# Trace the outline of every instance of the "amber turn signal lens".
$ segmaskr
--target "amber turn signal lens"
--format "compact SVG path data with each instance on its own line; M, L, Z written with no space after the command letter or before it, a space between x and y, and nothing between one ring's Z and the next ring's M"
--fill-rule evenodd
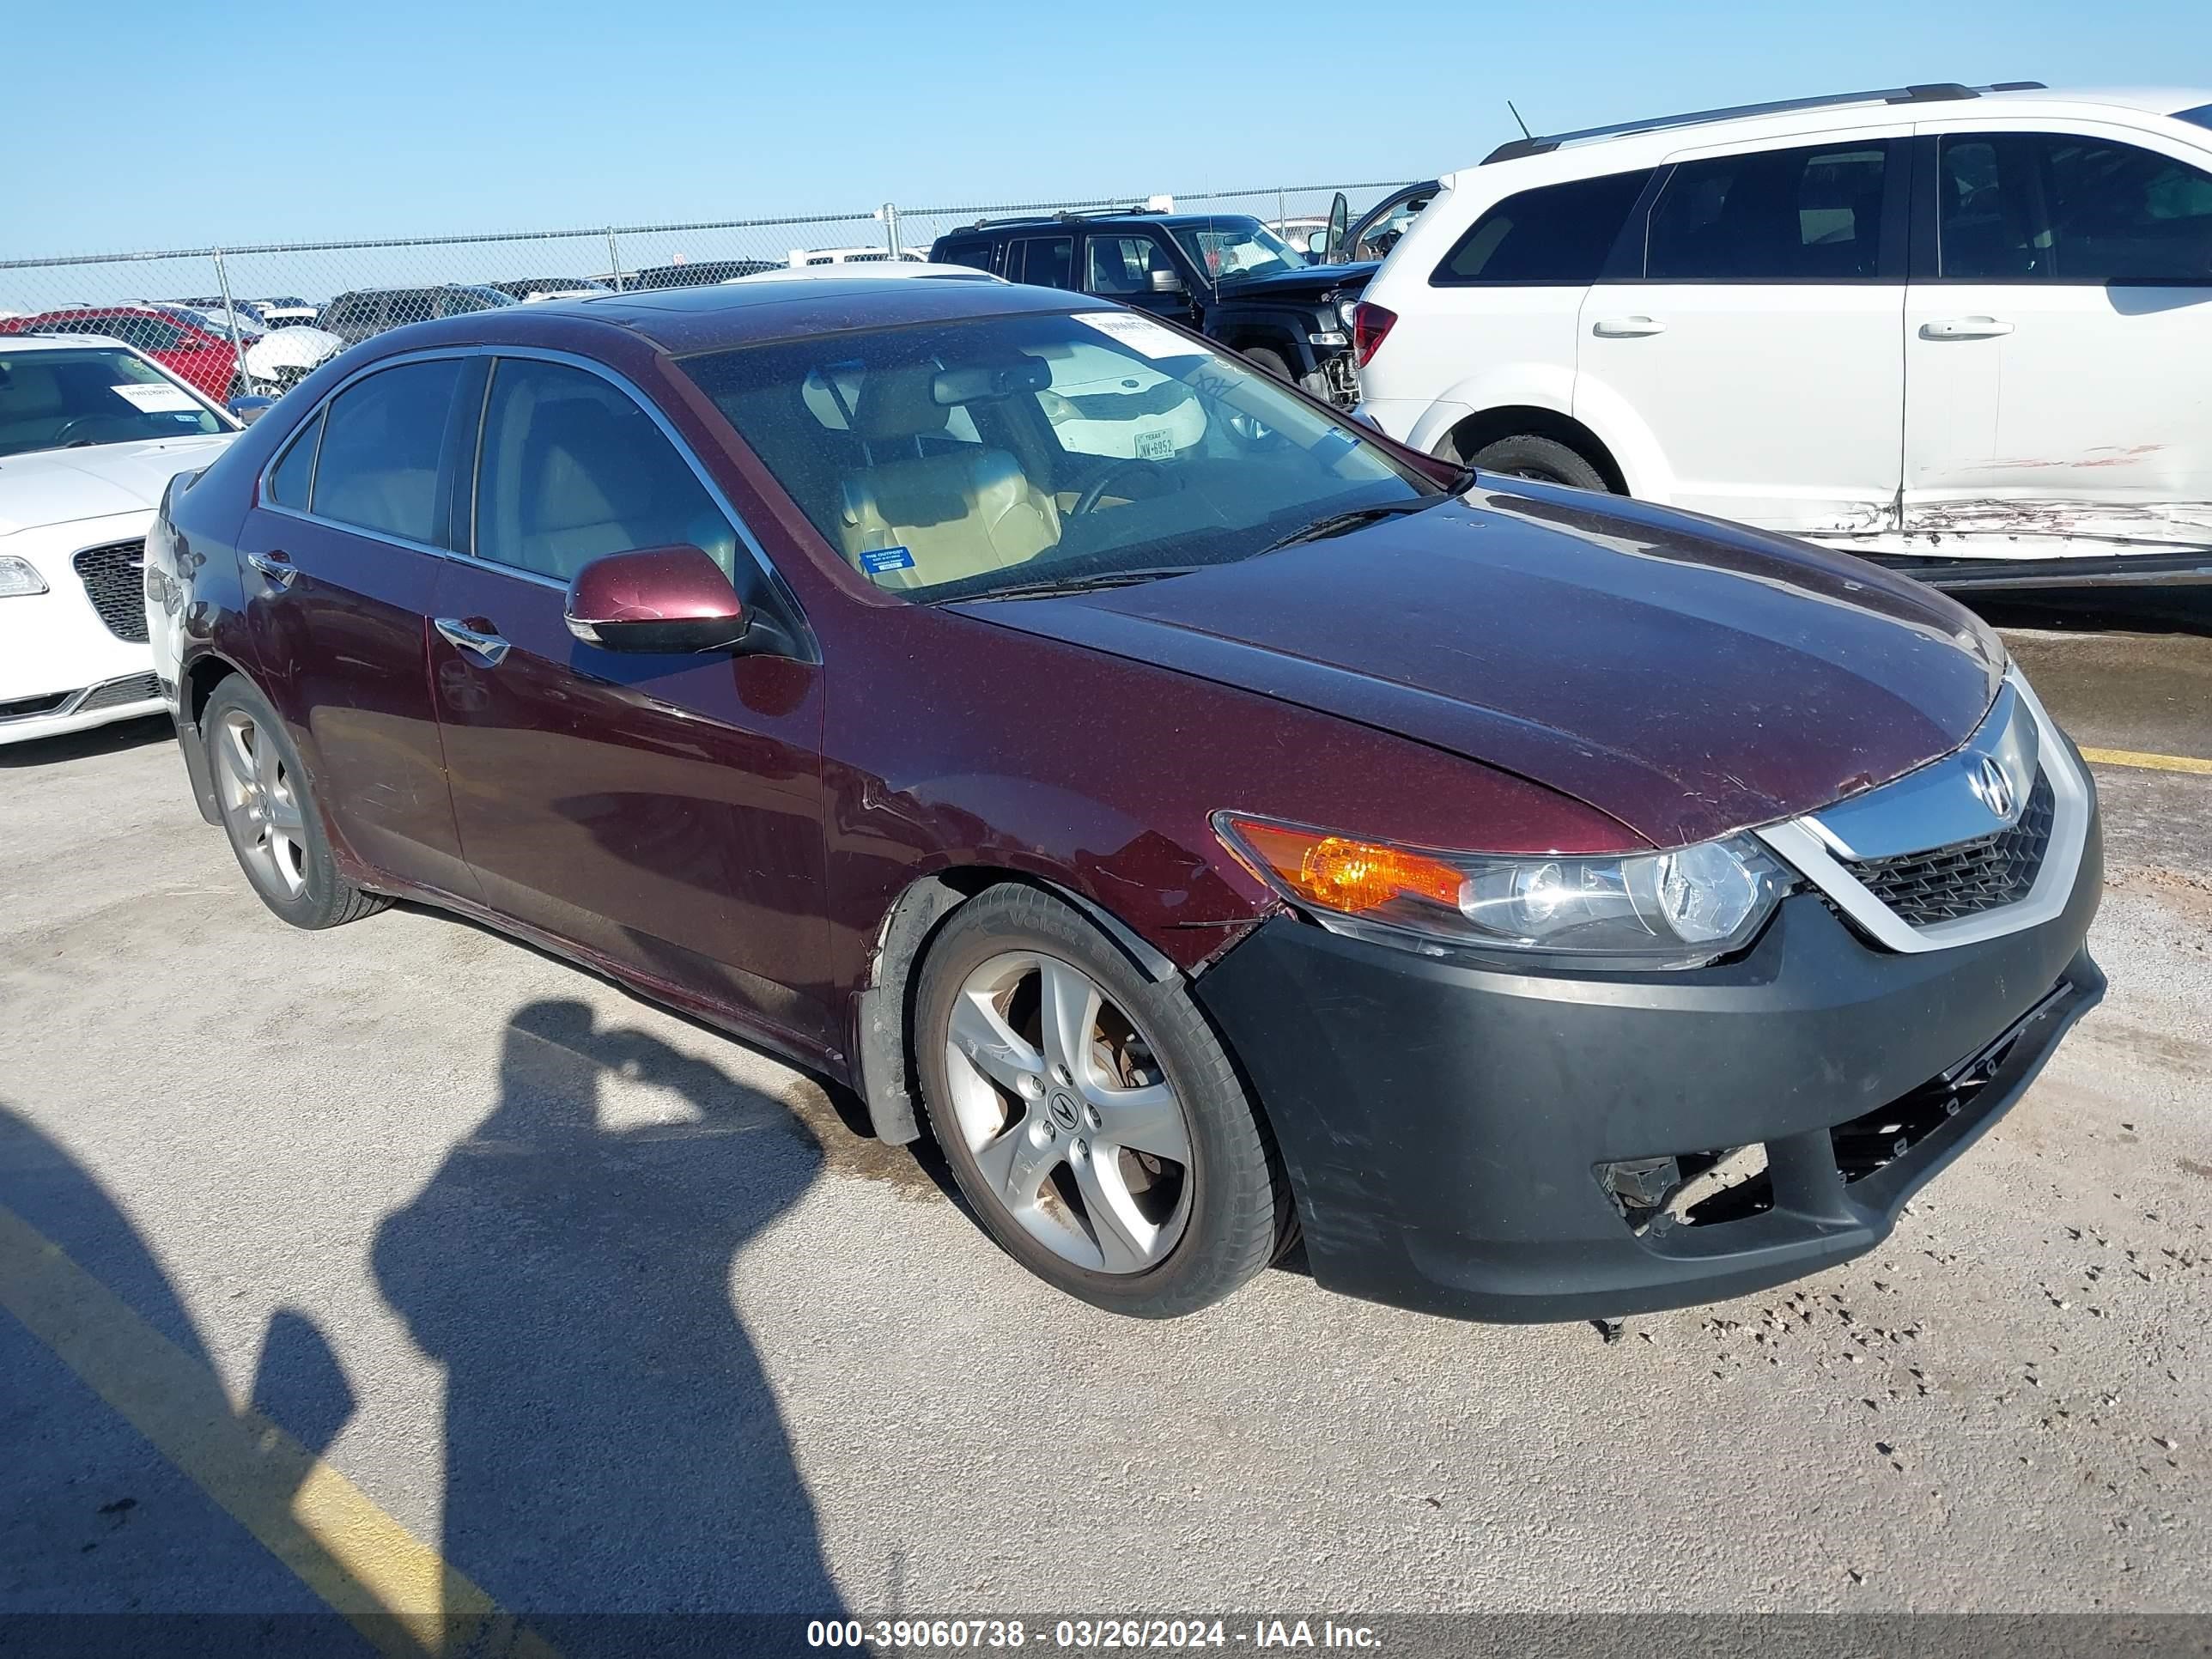
M1227 824L1288 890L1322 908L1352 915L1376 909L1403 896L1420 896L1456 909L1464 878L1462 872L1443 862L1409 850L1232 817Z

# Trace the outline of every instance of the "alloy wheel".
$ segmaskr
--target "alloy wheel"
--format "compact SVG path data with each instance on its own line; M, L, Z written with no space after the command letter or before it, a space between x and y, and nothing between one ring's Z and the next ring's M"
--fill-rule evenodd
M302 805L283 753L249 712L234 708L222 715L214 747L221 804L252 878L267 892L280 899L295 898L304 890L307 860Z
M969 974L955 1000L946 1036L946 1060L957 1125L992 1198L1032 1237L1073 1265L1109 1274L1137 1274L1157 1266L1173 1251L1188 1225L1194 1184L1191 1127L1182 1099L1133 1018L1083 969L1040 951L1019 951L993 955Z

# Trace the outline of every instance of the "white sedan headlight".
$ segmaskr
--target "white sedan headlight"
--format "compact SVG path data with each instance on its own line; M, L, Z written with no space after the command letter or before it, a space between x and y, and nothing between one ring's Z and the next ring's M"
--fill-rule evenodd
M47 592L48 586L37 568L20 556L0 556L0 598L31 596Z

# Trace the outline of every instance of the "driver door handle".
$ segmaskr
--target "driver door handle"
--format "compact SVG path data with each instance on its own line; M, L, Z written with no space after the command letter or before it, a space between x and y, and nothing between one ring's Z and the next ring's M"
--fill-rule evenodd
M1649 316L1635 316L1600 319L1593 325L1593 333L1599 337L1615 338L1631 338L1654 336L1665 331L1666 325Z
M441 635L455 647L475 656L486 666L497 667L510 648L510 643L487 627L479 629L470 624L480 619L435 618L433 624Z
M267 552L252 552L246 555L246 563L279 589L289 589L299 572L282 550L272 550Z

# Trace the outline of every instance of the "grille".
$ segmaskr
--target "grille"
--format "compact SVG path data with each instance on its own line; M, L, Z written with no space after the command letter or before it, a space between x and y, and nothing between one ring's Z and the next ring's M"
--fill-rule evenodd
M2047 776L2039 772L2026 808L2014 825L1988 836L1929 851L1880 860L1844 862L1844 867L1907 924L1920 927L1975 915L2019 901L2031 890L2048 847L2053 820L2053 793Z
M72 562L97 612L111 632L125 641L143 643L149 641L143 582L144 544L142 538L85 549L76 555Z
M82 713L154 700L161 696L156 675L149 672L105 682L90 690L73 712Z

